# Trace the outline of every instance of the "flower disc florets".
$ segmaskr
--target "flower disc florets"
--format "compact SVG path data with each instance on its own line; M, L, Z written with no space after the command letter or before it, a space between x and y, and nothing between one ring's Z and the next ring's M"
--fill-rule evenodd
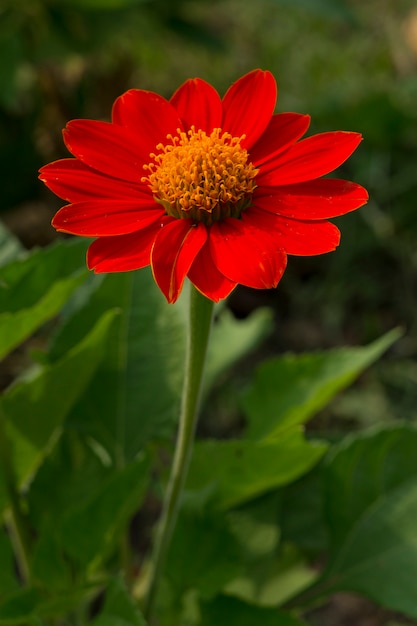
M150 173L141 180L148 183L156 201L163 205L168 215L178 218L187 218L210 225L214 222L229 217L239 217L242 211L250 204L252 194L256 187L255 180L258 171L248 159L248 153L241 145L243 137L235 137L217 127L208 136L205 131L192 128L186 133L179 130L177 136L168 135L169 145L159 144L155 148L160 152L149 155L154 161L143 167Z

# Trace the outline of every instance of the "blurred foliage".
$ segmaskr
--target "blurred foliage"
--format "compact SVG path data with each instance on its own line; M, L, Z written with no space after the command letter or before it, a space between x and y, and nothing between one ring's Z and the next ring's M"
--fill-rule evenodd
M213 83L221 93L244 72L256 67L270 69L277 78L280 92L277 111L292 110L312 114L312 132L336 129L361 131L365 137L362 145L340 174L366 185L372 198L368 206L338 222L343 228L342 246L331 259L293 259L277 293L267 295L268 302L290 321L283 328L288 346L313 347L329 343L367 342L396 324L404 324L410 332L408 341L401 345L405 353L413 354L417 340L415 331L416 285L415 220L417 125L417 13L413 0L259 0L60 0L3 0L0 9L0 80L0 165L2 189L0 208L9 226L30 246L38 242L33 240L39 221L47 239L53 237L48 221L59 204L36 180L34 173L42 163L67 155L60 133L68 119L79 117L109 119L112 103L119 94L131 87L150 89L169 97L183 80L197 75ZM235 304L245 312L245 296ZM309 320L304 320L304 310L309 309ZM284 339L278 336L276 349Z
M364 184L370 191L370 205L337 221L343 230L342 245L331 258L292 259L278 290L264 295L240 289L230 298L233 311L242 317L260 304L270 304L276 313L276 330L266 350L274 353L291 346L295 350L336 344L368 342L395 325L402 324L408 332L397 346L397 361L385 365L330 410L348 425L353 415L372 422L386 415L415 419L416 373L412 360L416 350L417 270L415 204L416 193L417 115L417 11L412 0L216 0L1 0L0 13L0 128L1 216L26 245L44 242L37 229L52 237L49 219L59 204L36 180L35 171L43 163L67 154L59 132L69 119L79 117L108 119L113 100L128 87L152 89L168 96L188 77L198 75L215 84L221 93L241 74L257 66L272 70L281 89L277 109L312 113L312 132L339 128L363 132L364 142L340 174Z
M15 248L15 258L0 267L0 347L6 355L36 331L44 341L32 355L32 368L25 368L0 397L0 511L4 524L0 536L0 624L146 626L137 606L146 576L150 540L156 516L152 509L164 488L180 399L188 298L186 287L176 306L168 305L148 270L89 277L84 267L85 241L71 239L23 255ZM244 425L236 437L229 431L227 439L205 438L195 443L177 527L169 551L157 612L163 626L199 626L213 620L220 624L257 622L287 626L304 626L301 617L310 603L335 589L354 589L372 597L380 605L417 617L413 592L417 569L415 513L416 427L402 423L346 438L333 446L320 434L305 433L304 424L397 341L400 334L396 329L363 348L347 347L301 355L282 355L261 363L247 380L244 391L238 392ZM204 401L206 416L214 386L264 340L271 316L259 309L244 320L233 318L227 308L217 307ZM326 555L329 564L321 573L309 565L311 556ZM395 523L395 535L385 538L381 525ZM355 566L367 565L363 578L355 580ZM402 577L392 583L393 572L405 562ZM356 551L356 561L349 557L349 546ZM296 611L288 611L285 605L290 599ZM59 317L50 299L61 309ZM394 467L387 470L386 456ZM9 325L13 313L17 325Z
M278 110L312 114L311 132L341 129L363 132L364 142L339 174L368 187L370 204L337 221L343 232L341 247L330 257L291 259L278 289L264 293L238 288L230 299L230 309L243 323L223 311L213 342L209 373L211 389L199 435L229 437L242 434L246 422L253 435L251 394L266 398L262 385L262 369L253 377L254 363L281 352L368 343L398 324L405 332L386 357L326 407L313 394L328 401L374 358L371 348L364 349L364 364L355 363L361 350L349 352L353 372L332 370L338 351L308 355L308 378L300 358L300 381L311 394L307 440L291 429L286 436L301 456L288 482L307 470L335 440L326 459L290 485L265 471L258 486L258 466L274 444L256 441L202 442L195 477L178 530L178 551L187 550L187 540L215 533L218 540L204 555L204 571L194 563L201 623L230 623L230 615L265 623L299 624L297 616L277 613L276 606L312 583L298 598L301 607L340 587L358 591L416 619L415 460L407 444L415 440L417 389L417 260L415 207L417 186L417 11L414 0L54 0L2 0L0 4L0 215L18 238L0 232L1 264L13 259L22 247L42 243L53 236L49 221L59 204L36 180L36 169L44 163L67 155L60 132L70 118L109 119L113 99L130 87L150 89L169 97L181 82L194 75L207 79L222 93L239 76L257 66L273 71L279 86ZM0 282L3 290L1 340L5 353L37 329L39 334L4 363L3 386L25 371L24 379L4 393L0 409L14 417L31 397L38 416L64 393L58 382L78 369L79 383L40 433L30 414L5 430L12 441L20 493L37 537L31 561L38 589L18 590L8 536L0 533L2 623L29 623L37 609L43 615L62 614L77 601L101 590L101 558L109 558L150 477L148 455L133 459L137 444L171 437L181 378L183 323L181 306L165 311L145 274L89 281L83 267L84 243L39 252L5 267ZM94 612L97 624L144 624L118 576L113 579L104 602ZM167 576L166 607L170 607L172 587L182 584L180 614L193 623L196 602L186 567L178 583L174 553ZM160 344L152 351L140 307L127 306L130 295L137 304L145 292ZM148 416L149 395L140 396L135 380L145 374L150 395L159 389L157 419ZM216 500L225 506L237 501L240 508L218 518L201 515ZM232 494L229 473L245 471L248 490ZM202 486L214 460L225 475L218 485ZM148 546L152 501L137 522L146 525L140 555ZM390 554L382 554L377 538L395 527ZM383 556L379 580L364 567L360 578L355 569L362 557L376 569ZM209 575L222 553L230 561L218 581ZM132 403L143 403L143 430L135 430ZM320 578L307 566L310 558L322 565L325 553L329 561ZM121 398L117 414L101 391L105 387ZM270 392L285 406L285 385L270 384ZM103 514L95 536L88 523L99 505ZM271 362L275 377L285 376L288 361ZM57 324L51 319L76 287ZM253 355L253 349L272 326L270 339ZM142 371L140 354L150 355L152 367ZM345 433L372 425L371 431L344 438ZM58 592L58 604L51 606L46 588ZM333 383L322 374L322 359L334 375ZM383 452L397 472L386 476ZM170 342L170 360L165 360L160 347ZM136 334L122 335L134 317ZM131 481L136 484L135 503L129 499ZM116 334L123 337L123 356L118 350ZM88 560L89 574L80 571L83 559ZM91 535L90 553L81 543ZM19 327L9 320L19 310ZM156 375L163 361L162 385ZM344 511L345 496L350 498L349 512ZM47 391L50 384L57 386L52 397ZM270 311L251 312L266 304ZM130 373L126 387L120 375ZM112 513L125 497L117 517ZM104 355L95 348L105 343Z

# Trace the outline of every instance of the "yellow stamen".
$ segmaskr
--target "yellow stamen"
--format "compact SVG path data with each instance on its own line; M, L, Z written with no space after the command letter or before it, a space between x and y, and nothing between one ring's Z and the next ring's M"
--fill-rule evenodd
M154 160L143 168L149 171L148 176L142 178L142 182L148 183L156 200L163 205L169 215L179 218L189 218L209 225L226 217L239 217L241 213L250 203L252 193L256 187L255 180L258 170L248 160L248 152L240 145L243 137L234 137L218 128L214 129L209 136L202 130L196 131L194 127L186 133L179 130L177 136L168 135L169 145L159 144L155 147L159 152L149 156Z

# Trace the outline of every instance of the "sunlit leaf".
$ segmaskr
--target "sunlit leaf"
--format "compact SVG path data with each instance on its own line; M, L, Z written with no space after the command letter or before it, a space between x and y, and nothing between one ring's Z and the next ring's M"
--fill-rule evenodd
M0 409L7 437L10 443L12 460L18 484L21 486L31 478L54 443L59 432L60 427L79 396L87 386L102 356L109 332L115 317L115 311L109 311L99 320L90 333L63 358L54 365L45 367L33 379L19 383L4 394L0 401ZM6 502L1 502L2 507Z
M45 249L38 250L21 260L16 261L0 268L0 359L26 339L43 324L56 315L74 291L86 278L88 274L84 267L85 243L72 241L71 243L60 243Z
M289 354L262 363L256 372L254 381L245 394L242 401L244 411L248 419L247 438L256 439L274 437L281 431L292 425L305 422L322 408L340 391L349 385L367 367L381 356L401 335L400 331L395 330L388 333L373 343L365 347L338 348L324 352L308 353L299 355Z
M309 565L301 552L293 545L283 543L282 533L279 525L280 491L275 491L228 513L227 517L231 523L233 531L239 542L242 556L241 574L224 587L224 592L249 603L264 607L273 607L282 606L284 602L316 579L318 575Z
M171 438L178 416L184 366L188 299L186 289L175 306L168 305L157 287L149 270L107 276L92 295L90 302L70 319L57 338L57 346L52 348L55 359L81 333L86 331L100 313L110 307L120 307L121 315L113 335L108 343L104 360L90 387L75 409L72 420L74 425L90 433L115 458L130 460L150 438ZM210 386L223 371L251 349L265 334L269 327L269 313L262 311L241 323L226 313L221 315L213 333L213 347L208 355L206 388Z
M217 506L223 508L234 506L265 493L269 490L287 484L309 470L322 456L327 448L326 444L317 442L308 442L304 439L301 427L294 427L285 431L275 440L270 439L258 442L244 440L208 441L200 441L195 445L186 488L192 491L212 485L214 492L213 499Z
M245 569L240 576L226 586L224 591L233 596L260 607L270 608L284 605L286 601L290 599L296 594L317 579L318 575L309 565L300 553L290 545L285 545L282 549L268 555L254 563L247 564Z
M149 439L170 436L176 423L182 383L185 341L185 314L180 302L176 306L168 305L154 282L150 271L142 271L108 275L92 296L90 302L69 320L61 337L56 339L65 347L70 342L64 337L76 338L80 332L85 332L104 311L110 308L119 307L121 313L105 346L105 354L101 365L88 388L75 407L70 420L72 427L90 435L101 445L118 465L131 461Z

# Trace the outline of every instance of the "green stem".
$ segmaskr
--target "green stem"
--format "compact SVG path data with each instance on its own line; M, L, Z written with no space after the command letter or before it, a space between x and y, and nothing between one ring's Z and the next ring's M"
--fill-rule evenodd
M9 499L9 508L7 512L5 521L10 535L10 539L13 546L14 554L21 581L23 585L27 585L30 581L29 552L29 533L25 517L22 511L21 505L20 496L16 487L16 479L10 453L10 445L4 427L5 418L2 412L0 412L0 463L4 481Z
M156 595L168 549L175 525L181 496L186 477L191 455L199 408L204 367L213 314L213 303L191 285L188 334L182 402L176 446L169 480L164 501L163 508L154 546L151 562L147 593L144 604L144 616L149 620L152 614Z
M5 516L6 525L8 529L19 574L22 585L25 586L29 585L31 579L28 554L29 553L27 545L25 522L23 516L15 503L13 503Z

